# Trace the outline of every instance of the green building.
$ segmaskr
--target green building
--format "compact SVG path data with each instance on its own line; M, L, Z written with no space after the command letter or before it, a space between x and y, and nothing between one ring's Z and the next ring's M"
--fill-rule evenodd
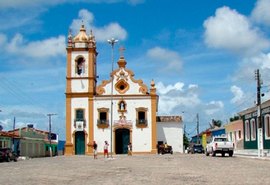
M259 107L255 106L253 107L245 110L239 113L243 120L244 138L244 149L258 149L258 108ZM270 149L270 100L266 101L261 104L261 119L262 127L263 145L263 149Z

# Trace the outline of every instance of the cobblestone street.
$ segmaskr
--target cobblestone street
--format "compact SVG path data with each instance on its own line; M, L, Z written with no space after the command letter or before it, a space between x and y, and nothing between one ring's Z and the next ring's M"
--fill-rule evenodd
M63 184L67 185L100 184L112 185L117 184L132 184L136 185L149 184L214 184L223 185L234 184L265 184L270 181L270 161L238 157L207 157L203 155L173 154L175 155L141 155L129 157L127 156L114 156L114 159L105 159L101 156L95 161L92 156L62 156L50 158L37 158L23 161L13 162L4 162L0 163L0 184L11 185L17 184L22 185L30 185Z

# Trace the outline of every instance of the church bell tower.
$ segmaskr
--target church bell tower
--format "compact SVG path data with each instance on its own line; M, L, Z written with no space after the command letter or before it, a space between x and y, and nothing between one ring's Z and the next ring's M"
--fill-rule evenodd
M67 63L66 86L66 136L65 155L83 154L87 154L92 153L92 149L90 145L93 140L94 131L93 130L93 125L94 120L92 116L93 114L93 100L94 98L97 80L96 67L96 59L97 55L95 38L91 30L88 36L86 30L83 24L82 24L79 32L76 36L72 36L71 32L69 32L67 46Z

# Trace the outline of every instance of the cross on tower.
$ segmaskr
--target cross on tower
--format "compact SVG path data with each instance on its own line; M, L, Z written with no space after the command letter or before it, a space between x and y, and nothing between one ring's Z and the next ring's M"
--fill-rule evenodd
M122 46L119 48L120 56L121 57L125 56L124 55L125 48Z

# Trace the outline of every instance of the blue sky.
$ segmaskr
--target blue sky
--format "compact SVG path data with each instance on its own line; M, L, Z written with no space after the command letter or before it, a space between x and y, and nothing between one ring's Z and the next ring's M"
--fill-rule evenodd
M6 131L12 128L14 115L16 119L16 127L24 126L30 123L41 129L48 129L48 113L56 113L52 120L52 131L59 133L61 139L65 139L65 108L66 40L69 28L75 36L83 19L88 32L92 29L97 39L99 84L103 79L109 79L111 63L111 49L106 40L113 37L118 39L115 52L115 61L119 58L118 48L123 45L126 49L124 56L128 62L127 67L135 72L135 78L143 80L148 86L154 78L159 96L159 115L182 115L187 128L187 132L190 136L195 134L196 114L200 114L200 130L207 128L212 119L219 119L225 123L238 112L253 105L256 100L256 82L254 78L254 69L260 69L263 82L263 100L269 99L270 59L270 0L206 0L202 1L194 0L158 0L75 0L71 3L67 0L56 0L52 1L38 0L10 0L0 2L0 111L0 122Z

